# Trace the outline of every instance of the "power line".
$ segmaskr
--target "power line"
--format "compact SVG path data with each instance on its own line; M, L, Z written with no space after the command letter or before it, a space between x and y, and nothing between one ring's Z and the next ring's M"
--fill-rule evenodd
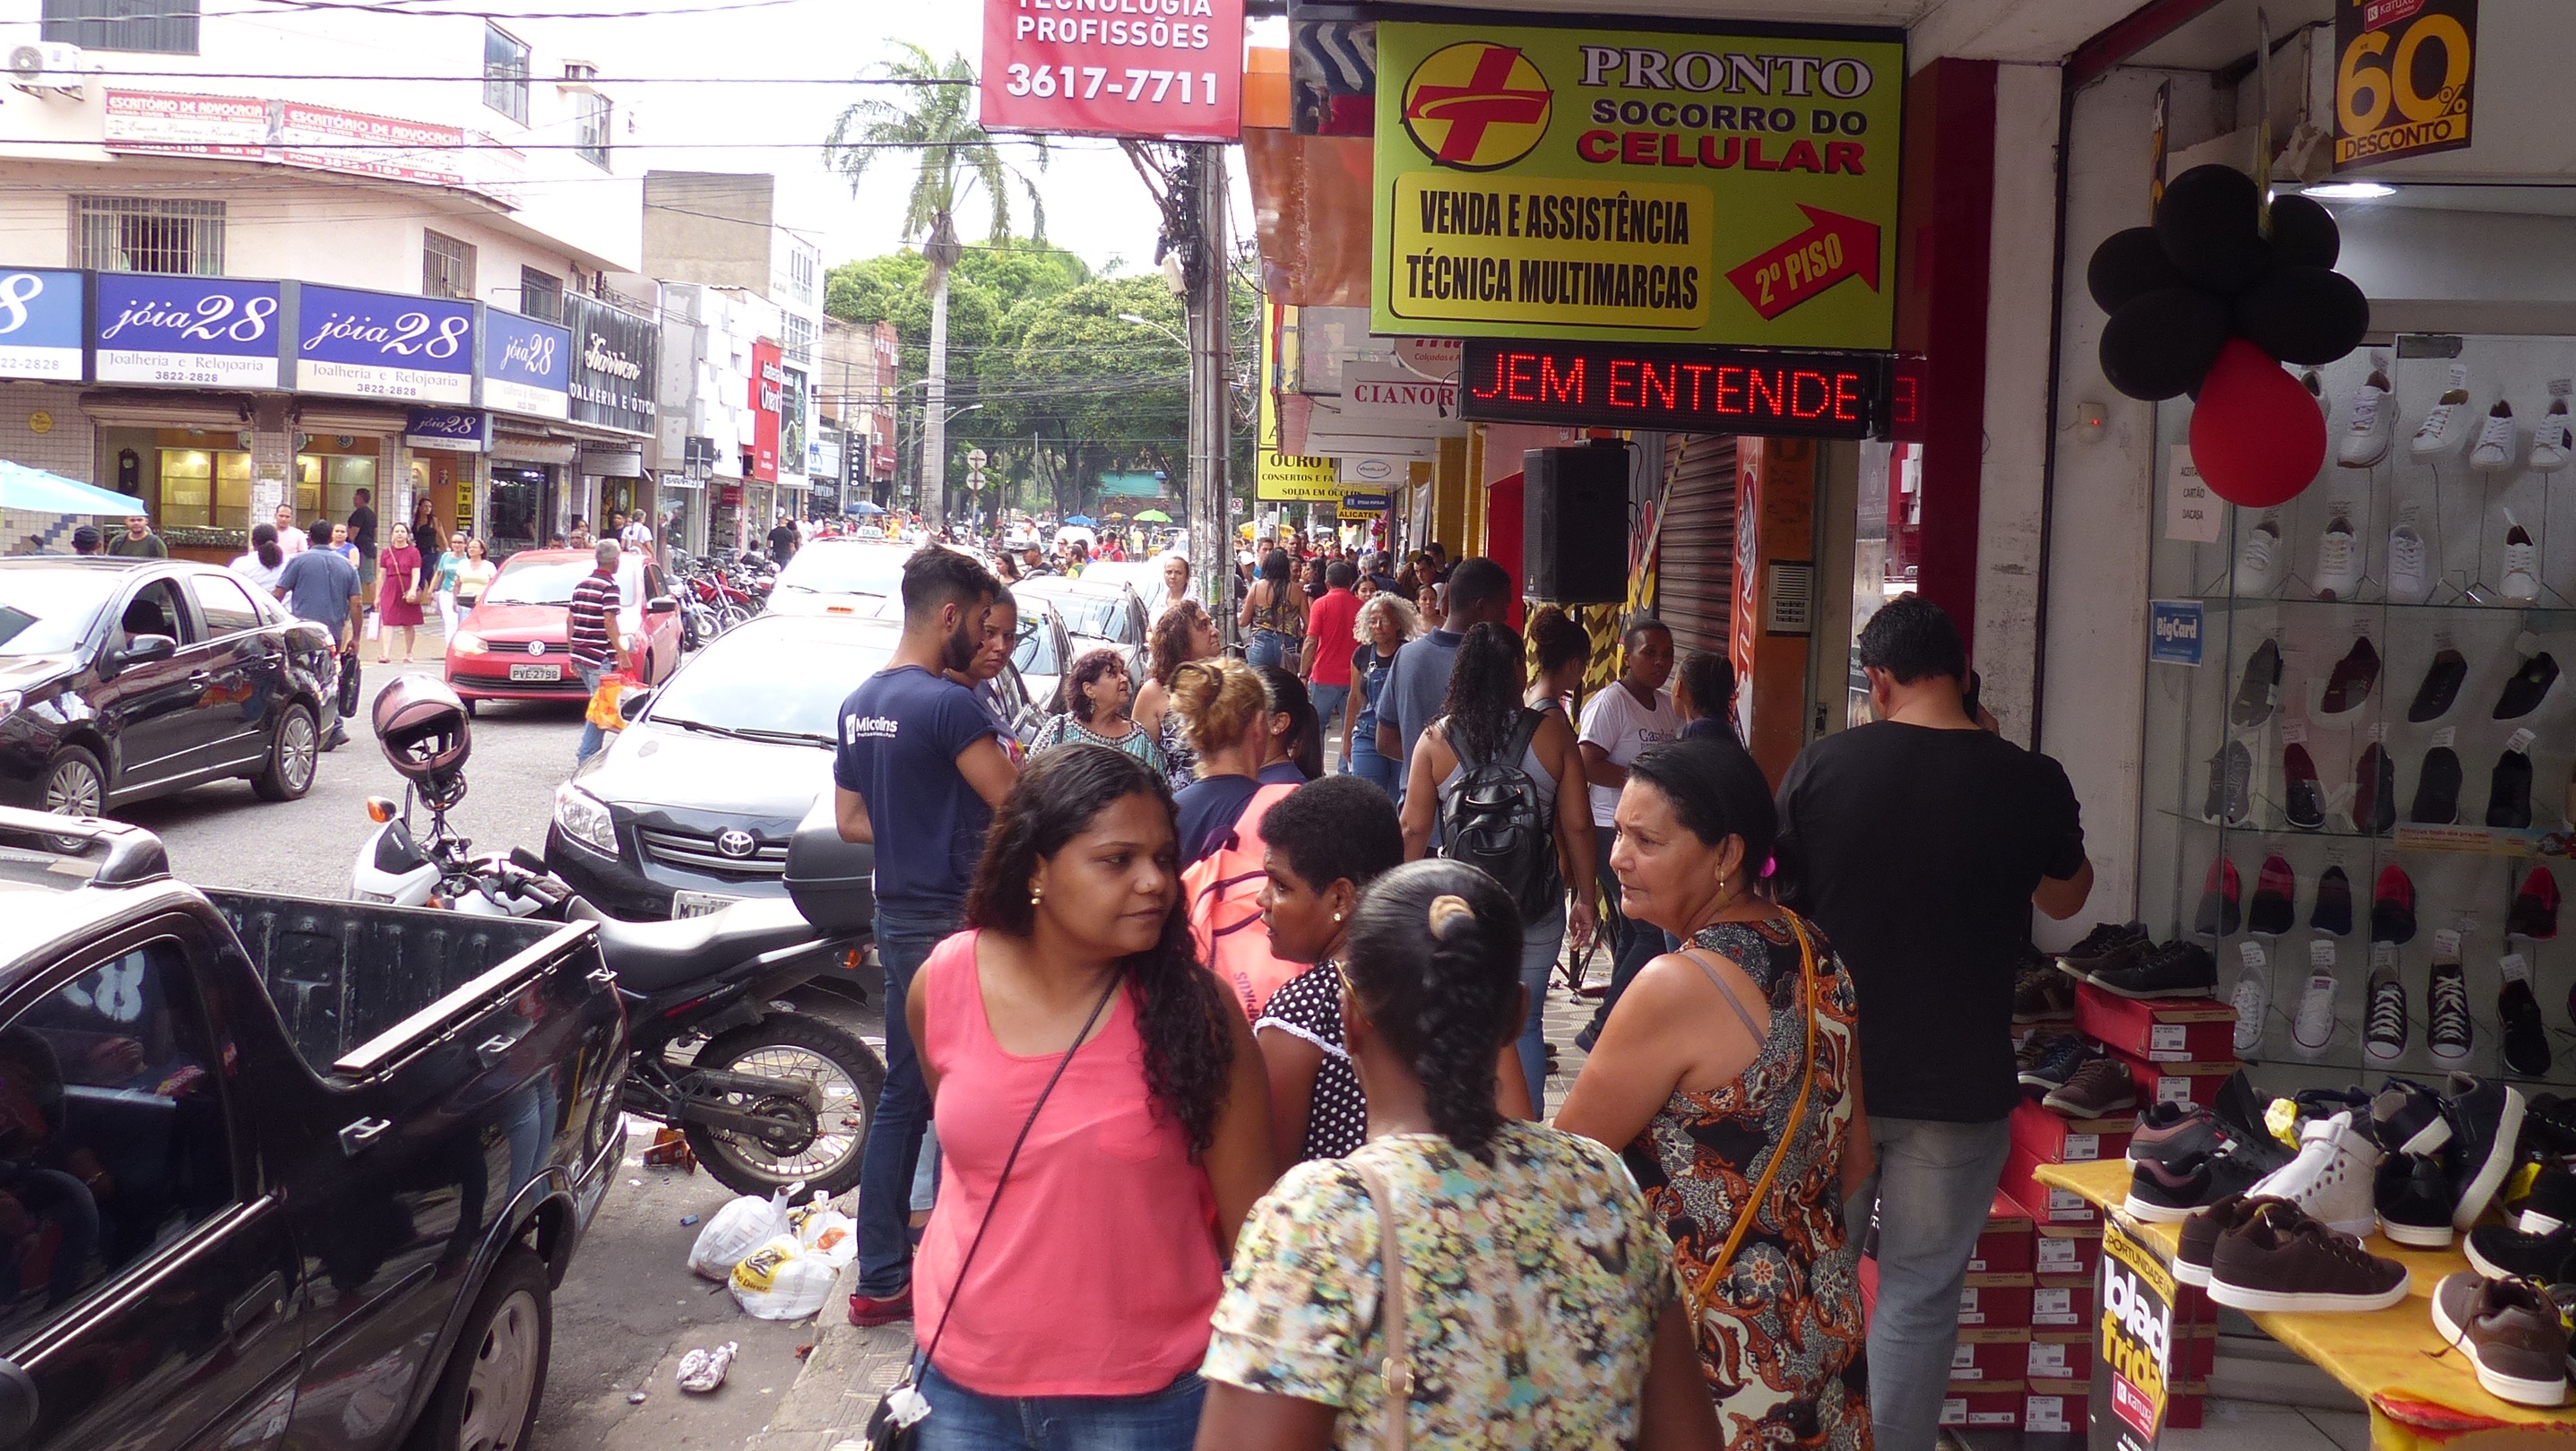
M92 69L79 72L82 77L127 77L161 81L317 81L378 83L479 84L496 80L528 85L563 84L576 78L539 76L362 74L317 72L275 73L223 72L182 72ZM597 87L644 85L788 85L974 87L975 81L944 78L758 77L636 76L615 78L595 77L579 78L579 84Z

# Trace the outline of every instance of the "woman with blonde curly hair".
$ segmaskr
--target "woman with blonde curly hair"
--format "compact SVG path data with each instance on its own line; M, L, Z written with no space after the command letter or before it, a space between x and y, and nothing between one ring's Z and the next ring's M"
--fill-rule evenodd
M1171 707L1194 754L1199 779L1174 794L1179 850L1183 866L1195 862L1219 845L1263 783L1258 777L1268 756L1275 721L1269 692L1260 672L1235 659L1223 657L1180 664L1170 687Z
M1341 729L1343 735L1342 772L1370 780L1393 799L1403 784L1405 763L1380 756L1375 745L1379 698L1399 648L1421 633L1421 618L1413 605L1398 593L1378 593L1364 603L1355 620L1356 647L1350 659L1354 687L1348 698Z
M1185 663L1213 658L1222 651L1215 622L1198 602L1186 599L1175 602L1153 621L1149 634L1149 678L1137 691L1130 716L1138 726L1152 734L1161 756L1167 785L1177 794L1195 780L1195 756L1177 713L1172 710L1172 687L1176 672Z

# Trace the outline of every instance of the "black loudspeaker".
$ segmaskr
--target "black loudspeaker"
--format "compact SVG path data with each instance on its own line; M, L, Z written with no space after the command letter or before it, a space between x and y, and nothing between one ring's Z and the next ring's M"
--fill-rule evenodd
M1617 603L1628 598L1628 490L1630 445L1610 439L1582 446L1527 450L1524 457L1524 593L1529 599L1562 604Z

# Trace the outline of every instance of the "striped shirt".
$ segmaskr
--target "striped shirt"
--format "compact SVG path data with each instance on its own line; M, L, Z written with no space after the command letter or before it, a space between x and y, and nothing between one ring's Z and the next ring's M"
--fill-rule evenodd
M622 600L614 572L597 571L581 580L573 590L569 611L569 652L576 666L604 670L613 662L612 631Z

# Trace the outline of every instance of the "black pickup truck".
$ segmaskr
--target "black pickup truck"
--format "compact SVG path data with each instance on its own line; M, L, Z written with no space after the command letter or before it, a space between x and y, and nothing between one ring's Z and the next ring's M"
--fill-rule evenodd
M172 879L159 840L130 826L0 809L0 1451L356 1451L525 1447L550 1354L550 1298L607 1189L622 1147L616 1089L626 1068L626 1021L592 929L339 902L195 890Z

